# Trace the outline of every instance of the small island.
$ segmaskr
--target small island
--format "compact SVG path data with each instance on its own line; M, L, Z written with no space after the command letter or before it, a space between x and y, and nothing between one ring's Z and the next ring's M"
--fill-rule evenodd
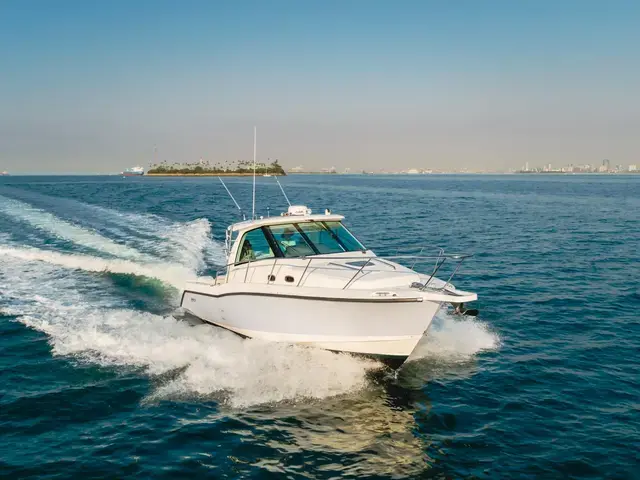
M212 164L208 161L204 161L200 160L199 162L183 164L179 163L170 164L166 161L156 164L151 164L149 169L146 174L152 176L252 176L254 172L254 166L252 161L238 161L233 164L226 162L219 162ZM262 175L283 176L287 174L276 159L275 161L269 164L261 163L256 163L255 171L257 175Z

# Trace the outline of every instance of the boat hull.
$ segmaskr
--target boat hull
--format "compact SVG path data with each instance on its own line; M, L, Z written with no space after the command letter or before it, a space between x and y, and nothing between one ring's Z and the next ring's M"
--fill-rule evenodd
M224 328L242 336L261 340L306 345L337 352L343 352L376 358L394 367L399 367L411 353L427 329L440 306L440 302L426 301L420 298L380 299L361 298L357 299L308 297L259 294L249 292L217 295L188 290L183 293L181 305L186 311L208 323Z

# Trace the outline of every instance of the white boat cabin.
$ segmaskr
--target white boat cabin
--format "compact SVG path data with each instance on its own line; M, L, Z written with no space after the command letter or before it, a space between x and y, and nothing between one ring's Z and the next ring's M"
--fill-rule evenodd
M218 280L227 283L246 283L314 287L343 288L351 285L359 273L369 272L372 281L377 277L372 270L378 273L387 272L376 282L366 281L366 288L377 288L398 285L398 278L389 277L390 272L403 273L402 285L409 285L412 281L405 276L411 271L399 265L379 259L358 240L342 223L344 216L329 213L312 215L309 209L303 206L291 206L288 211L280 216L240 222L228 227L226 243L228 258L226 277Z
M347 229L342 223L344 216L327 213L323 215L311 215L307 209L305 214L299 215L291 214L275 217L237 223L229 227L228 235L232 245L229 251L229 264L238 264L271 258L296 258L317 255L325 255L348 252L365 252L366 248ZM291 207L289 211L298 211Z

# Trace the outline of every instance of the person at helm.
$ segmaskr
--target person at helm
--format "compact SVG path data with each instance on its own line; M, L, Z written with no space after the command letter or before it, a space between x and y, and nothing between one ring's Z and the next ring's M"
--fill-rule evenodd
M294 234L295 232L292 227L286 227L281 237L280 244L285 250L288 248L296 246L297 242L294 238Z
M242 262L251 261L256 259L255 254L251 243L249 239L246 239L243 244L241 249L240 260Z

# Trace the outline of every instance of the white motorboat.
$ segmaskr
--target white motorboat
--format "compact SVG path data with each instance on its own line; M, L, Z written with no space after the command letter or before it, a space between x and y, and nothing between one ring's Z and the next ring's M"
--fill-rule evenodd
M394 368L399 367L412 352L430 325L435 314L444 303L451 303L464 314L463 304L477 299L477 294L456 289L450 282L467 255L448 255L441 251L434 255L380 257L361 243L343 224L344 217L326 210L324 214L314 214L305 206L291 206L279 216L260 218L255 217L255 181L254 177L254 212L252 219L235 223L227 228L225 246L227 265L214 277L202 278L188 283L182 295L181 306L188 312L204 321L229 330L241 336L269 341L307 345L334 351L375 357ZM446 281L436 278L436 274L447 260L457 265ZM429 262L429 273L418 273L416 266L423 266ZM236 206L240 208L225 185Z
M477 294L456 289L450 282L438 279L435 275L445 261L454 260L459 263L468 256L447 254L408 256L380 257L364 246L342 223L344 216L329 213L314 215L305 206L292 206L284 215L239 222L228 227L226 238L227 266L214 278L190 282L183 293L181 304L185 310L205 321L244 336L264 340L308 345L335 351L377 357L394 367L401 365L414 349L443 303L450 303L457 307L477 299ZM421 264L433 262L431 274L420 273L400 263Z

